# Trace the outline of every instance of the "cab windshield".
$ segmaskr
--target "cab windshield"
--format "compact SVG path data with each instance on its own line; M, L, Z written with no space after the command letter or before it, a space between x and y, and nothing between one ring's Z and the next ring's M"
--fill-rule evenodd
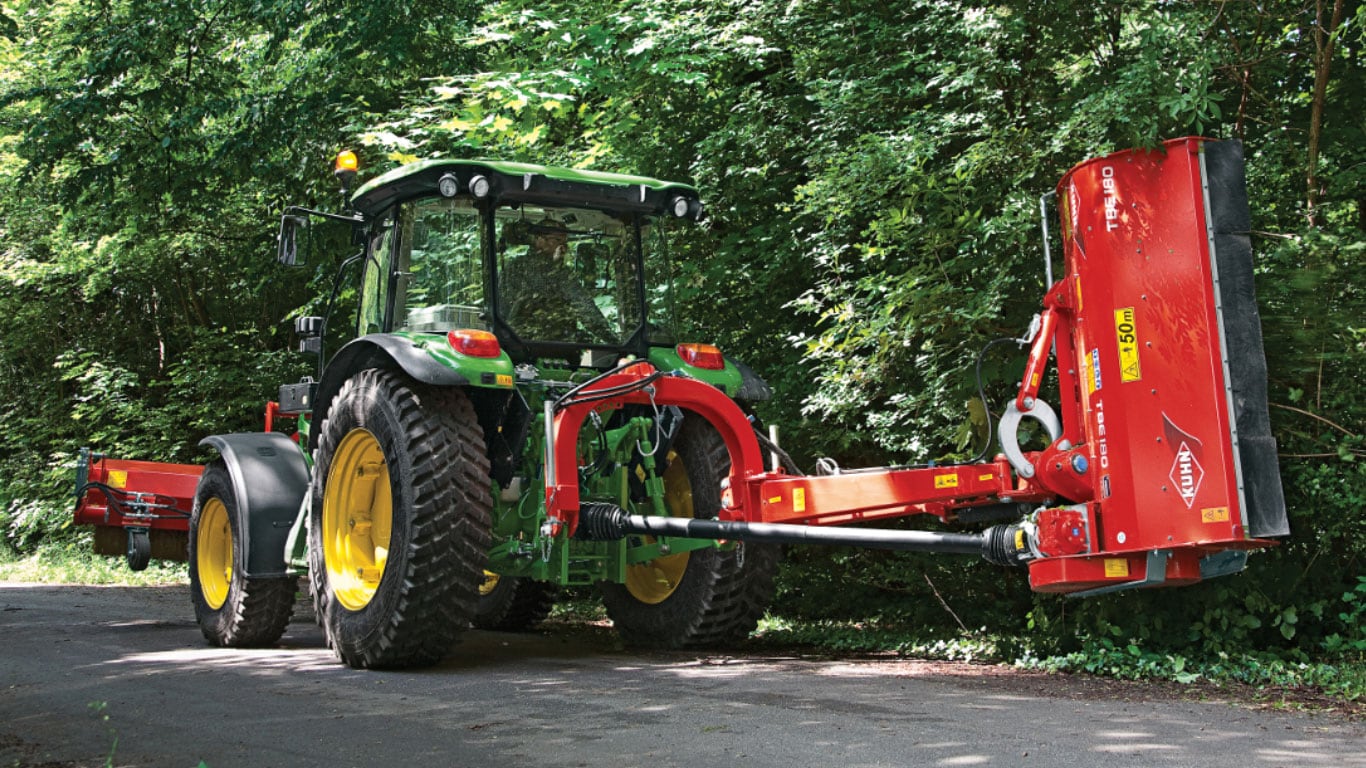
M364 280L361 312L362 332L380 330L424 332L473 328L497 331L493 311L522 341L571 343L586 346L623 347L638 333L645 315L652 320L651 336L661 337L669 314L668 250L663 230L644 220L637 236L637 223L587 208L522 206L493 211L496 240L489 249L488 230L470 200L430 197L404 204L374 232ZM497 270L496 281L490 279L483 254L490 253ZM643 285L638 267L642 249L646 273Z
M497 226L499 237L497 253L500 315L521 339L621 346L635 333L641 322L641 289L637 267L635 227L597 211L562 208L524 208L499 211Z

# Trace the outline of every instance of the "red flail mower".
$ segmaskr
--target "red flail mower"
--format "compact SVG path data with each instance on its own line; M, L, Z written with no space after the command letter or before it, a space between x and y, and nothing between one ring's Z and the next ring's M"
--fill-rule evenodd
M992 463L846 471L814 477L765 472L761 451L738 408L714 389L693 381L628 370L602 381L554 414L551 433L575 435L587 413L602 406L601 393L635 389L616 400L678 405L705 415L724 435L732 461L725 506L715 521L627 514L609 505L578 503L573 442L560 440L546 489L549 514L571 528L588 526L594 538L649 534L793 543L804 542L980 554L997 563L1027 566L1036 591L1090 595L1136 587L1177 586L1243 570L1249 552L1289 533L1267 413L1266 369L1252 279L1249 217L1240 144L1192 138L1167 142L1159 151L1126 151L1077 165L1063 178L1055 193L1061 212L1064 269L1057 279L1046 255L1047 290L1022 381L999 424L1000 454ZM968 534L832 527L924 513L955 522L1002 504L1033 507L1022 521ZM1024 418L1035 422L1048 434L1047 448L1022 452L1017 432ZM1057 365L1056 410L1039 393L1050 356Z

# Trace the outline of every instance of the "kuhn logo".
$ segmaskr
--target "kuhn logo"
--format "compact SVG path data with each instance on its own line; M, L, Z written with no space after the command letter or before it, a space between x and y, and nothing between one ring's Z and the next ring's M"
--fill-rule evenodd
M1182 441L1177 451L1173 465L1169 473L1169 477L1176 487L1181 497L1188 508L1192 508L1195 498L1203 478L1203 469L1186 441Z
M1162 412L1165 444L1169 446L1177 446L1172 467L1169 472L1169 479L1176 487L1188 509L1192 508L1204 475L1199 459L1203 451L1203 444L1201 440L1177 426L1167 414Z

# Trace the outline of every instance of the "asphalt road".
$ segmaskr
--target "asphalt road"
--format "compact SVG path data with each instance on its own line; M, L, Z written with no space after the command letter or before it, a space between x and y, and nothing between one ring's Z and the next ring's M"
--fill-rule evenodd
M296 621L277 649L244 651L209 648L200 638L185 587L125 588L0 584L0 767L131 766L415 766L594 766L780 767L829 766L1231 766L1366 766L1366 726L1336 717L1258 710L1225 702L1191 702L1143 693L1143 688L1107 686L1101 695L1081 680L1001 669L907 661L828 660L737 654L639 654L622 651L600 633L506 634L471 632L445 665L421 672L355 672L336 663L310 620Z

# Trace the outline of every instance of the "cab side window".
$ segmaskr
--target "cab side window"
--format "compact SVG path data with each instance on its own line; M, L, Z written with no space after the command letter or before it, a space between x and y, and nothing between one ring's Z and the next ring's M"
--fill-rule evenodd
M358 320L358 334L363 335L382 332L385 328L385 321L389 300L390 271L393 255L393 219L391 215L383 218L380 225L372 232L368 245L368 254L363 266L361 305Z

